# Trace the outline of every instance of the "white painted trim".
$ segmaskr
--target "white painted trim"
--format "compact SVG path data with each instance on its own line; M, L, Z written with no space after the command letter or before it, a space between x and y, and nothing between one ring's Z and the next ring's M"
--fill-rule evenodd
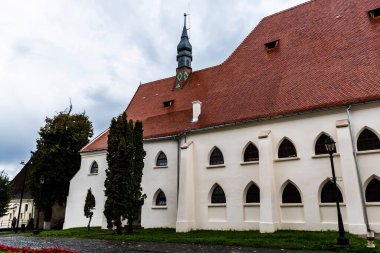
M302 203L283 203L279 206L282 207L302 207L305 205Z
M244 166L245 165L259 164L259 161L251 161L247 162L242 162L239 164Z
M296 160L300 160L300 157L287 157L285 158L278 158L274 159L274 162L278 162L289 161Z
M318 158L329 158L329 154L321 154L319 155L313 155L312 157L313 159ZM340 156L340 153L333 153L333 157L337 157Z
M208 207L226 207L227 206L226 203L212 203L208 204Z
M358 155L362 155L373 154L380 153L380 149L375 149L377 150L373 150L357 151L356 154Z
M244 203L243 206L246 207L260 207L260 203Z
M152 209L166 209L169 207L165 206L152 206Z
M208 169L219 168L223 168L227 166L224 164L219 164L217 165L209 165L205 167Z
M168 166L166 165L164 166L154 166L153 169L161 169L168 168Z

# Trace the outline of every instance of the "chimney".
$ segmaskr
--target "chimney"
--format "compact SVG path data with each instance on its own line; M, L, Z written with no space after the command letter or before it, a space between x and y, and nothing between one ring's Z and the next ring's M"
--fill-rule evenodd
M198 101L194 101L192 102L193 106L193 115L192 122L198 122L198 119L201 114L201 106L202 102Z

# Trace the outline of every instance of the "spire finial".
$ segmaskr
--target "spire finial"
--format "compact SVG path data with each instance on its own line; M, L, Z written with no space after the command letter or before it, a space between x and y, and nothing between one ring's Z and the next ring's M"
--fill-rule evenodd
M185 12L184 14L184 27L186 27L186 18L187 14Z

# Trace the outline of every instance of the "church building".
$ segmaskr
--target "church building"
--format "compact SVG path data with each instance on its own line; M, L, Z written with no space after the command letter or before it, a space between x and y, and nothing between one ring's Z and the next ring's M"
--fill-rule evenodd
M258 230L262 233L285 229L318 231L338 229L334 186L329 155L324 144L331 137L336 143L333 158L339 191L338 195L345 229L352 234L365 234L370 229L380 234L380 0L312 0L305 3L266 17L261 21L226 60L219 65L196 71L192 69L192 50L185 23L177 50L178 67L173 72L174 76L140 85L126 109L128 118L143 121L145 158L142 183L143 193L147 196L141 211L141 225L145 228L161 227L174 228L179 232L201 229L230 230ZM106 227L106 220L103 213L105 199L104 192L108 131L106 130L81 150L81 167L70 183L64 228L87 226L88 221L82 213L88 187L92 189L97 202L91 225Z

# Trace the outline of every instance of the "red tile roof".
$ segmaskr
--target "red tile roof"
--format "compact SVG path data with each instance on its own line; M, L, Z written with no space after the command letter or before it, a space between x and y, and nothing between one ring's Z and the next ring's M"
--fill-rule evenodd
M144 138L151 138L177 134L184 131L283 115L380 99L380 45L378 39L380 32L380 23L369 19L368 11L380 7L380 1L366 0L314 0L264 18L224 63L214 67L193 72L182 90L173 90L174 77L167 78L141 85L126 110L129 118L144 121ZM191 123L192 115L192 103L195 99L202 101L202 112L197 123ZM263 44L279 39L279 47L268 53ZM162 102L174 100L173 106L165 108Z

